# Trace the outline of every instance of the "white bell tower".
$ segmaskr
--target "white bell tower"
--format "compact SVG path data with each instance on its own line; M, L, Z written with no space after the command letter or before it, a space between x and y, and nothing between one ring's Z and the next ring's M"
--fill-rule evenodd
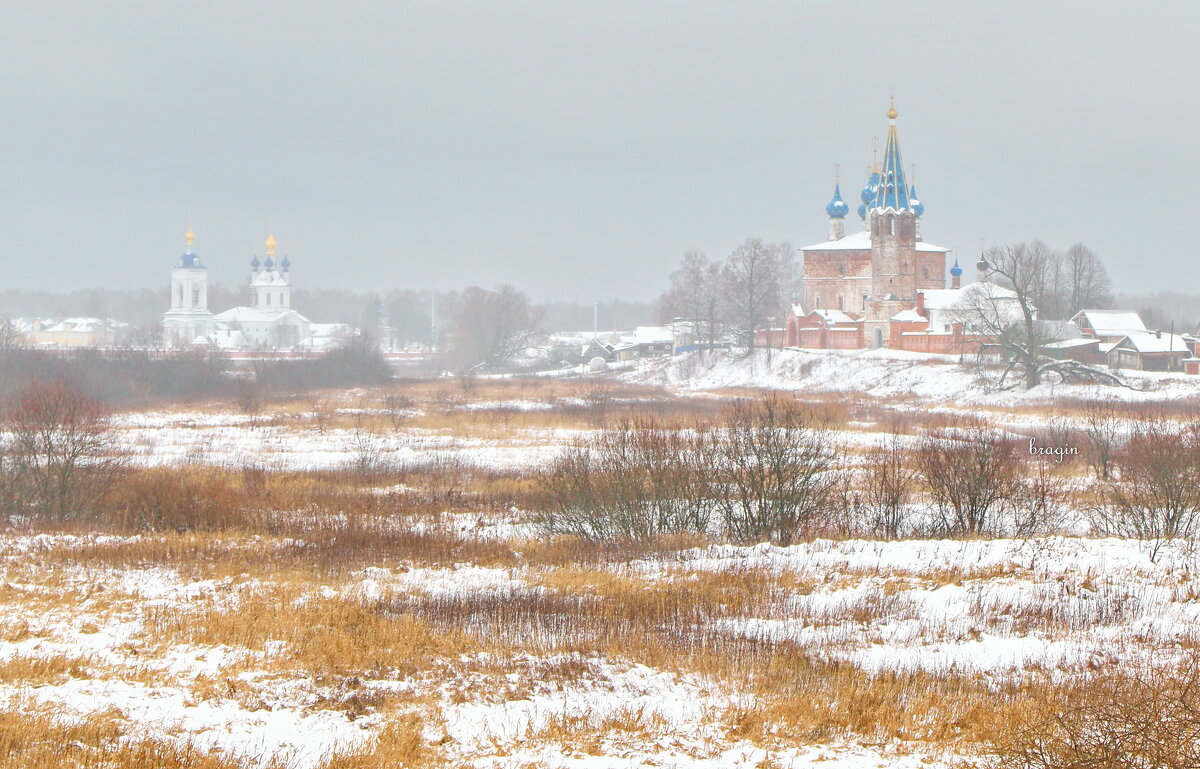
M196 338L209 335L214 327L213 318L207 304L207 270L194 250L195 235L190 228L185 236L185 251L171 273L171 309L162 317L166 341L170 344L191 344Z

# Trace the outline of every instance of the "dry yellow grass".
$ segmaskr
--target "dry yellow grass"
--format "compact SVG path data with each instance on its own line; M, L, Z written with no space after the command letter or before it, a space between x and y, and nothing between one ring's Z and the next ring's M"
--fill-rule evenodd
M138 734L136 726L128 725L113 714L102 712L82 720L58 718L31 703L18 703L0 710L0 756L6 769L287 769L270 761L240 759L200 750L188 744L147 738Z

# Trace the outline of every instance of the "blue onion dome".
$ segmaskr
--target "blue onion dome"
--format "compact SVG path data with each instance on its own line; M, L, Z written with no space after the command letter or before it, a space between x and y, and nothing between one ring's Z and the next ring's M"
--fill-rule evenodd
M835 193L832 199L827 205L825 210L828 216L832 218L844 218L849 212L849 207L844 201L840 193L840 185L835 185Z
M286 254L281 262L282 271L287 272L290 268L291 262Z
M272 257L268 255L263 263L266 270L272 270L274 266L274 261Z
M197 254L188 251L183 254L180 259L180 266L187 268L198 268L203 267Z
M878 171L873 171L870 176L868 181L861 192L860 197L863 204L870 204L875 198L878 190L880 179Z
M860 218L865 219L867 211L865 203L859 205L857 211Z
M257 272L260 266L260 262L256 254L250 263L253 271Z
M910 189L909 196L909 201L910 207L914 214L919 217L924 213L925 208L923 204L919 199L915 185Z
M959 264L957 256L954 264L950 270L950 274L955 277L960 277L963 273L963 271Z

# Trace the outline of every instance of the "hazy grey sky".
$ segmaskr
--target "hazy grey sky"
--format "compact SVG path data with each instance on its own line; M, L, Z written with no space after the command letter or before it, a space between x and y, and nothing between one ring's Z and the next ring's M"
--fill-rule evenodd
M190 221L214 280L235 285L272 226L300 286L438 288L511 283L542 299L653 298L681 252L693 246L719 257L753 235L801 246L823 240L835 161L852 207L894 86L905 162L916 162L925 239L975 255L980 244L1039 237L1060 248L1081 239L1101 254L1120 288L1200 290L1194 231L1196 197L1200 3L1192 2L734 2L338 2L0 1L0 287L61 289L166 283Z

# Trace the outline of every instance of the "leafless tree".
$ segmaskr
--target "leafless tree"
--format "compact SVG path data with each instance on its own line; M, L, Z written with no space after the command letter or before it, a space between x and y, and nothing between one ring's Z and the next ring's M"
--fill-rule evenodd
M24 345L24 336L13 319L9 317L2 317L0 320L0 352L12 350L19 348Z
M841 481L823 418L792 399L772 395L756 400L739 400L722 415L719 428L711 437L715 476L722 489L715 497L727 532L734 540L746 542L769 541L781 545L791 544L795 539L822 528L833 507Z
M1113 299L1111 282L1102 261L1096 254L1081 243L1076 243L1066 250L1062 258L1066 284L1068 291L1065 304L1066 310L1063 317L1070 318L1083 309L1098 309L1112 306Z
M1106 370L1071 360L1058 360L1045 355L1044 345L1049 342L1037 320L1038 309L1034 300L1046 288L1049 250L1039 241L991 248L981 257L978 267L986 276L984 286L994 285L1012 292L978 289L969 292L970 299L957 313L965 331L986 337L979 346L980 354L999 354L1006 362L996 382L998 388L1008 387L1009 376L1016 372L1021 386L1026 389L1037 387L1048 374L1062 381L1069 380L1121 384L1120 379Z
M5 427L9 434L6 459L8 480L27 510L48 517L64 519L83 515L98 493L104 479L121 464L116 451L116 434L107 408L76 383L65 380L32 382L5 411Z
M1020 470L1015 442L1003 433L979 424L933 430L922 438L916 457L917 468L931 495L944 533L961 536L976 535L995 530L1020 492Z
M701 251L691 250L684 253L677 268L671 273L669 287L660 300L660 307L664 320L682 319L688 326L687 330L697 343L711 345L719 338L721 325L721 268L719 264L712 262Z
M528 296L508 285L502 285L493 291L477 287L469 287L454 297L449 310L445 338L445 355L451 369L457 371L473 371L483 367L500 367L509 363L528 346L538 329L541 315L532 305Z
M728 257L722 271L722 281L725 305L728 309L728 319L737 331L741 344L751 351L755 344L754 333L767 318L777 313L783 304L780 281L785 259L790 253L790 247L782 244L770 244L753 237L741 245Z

